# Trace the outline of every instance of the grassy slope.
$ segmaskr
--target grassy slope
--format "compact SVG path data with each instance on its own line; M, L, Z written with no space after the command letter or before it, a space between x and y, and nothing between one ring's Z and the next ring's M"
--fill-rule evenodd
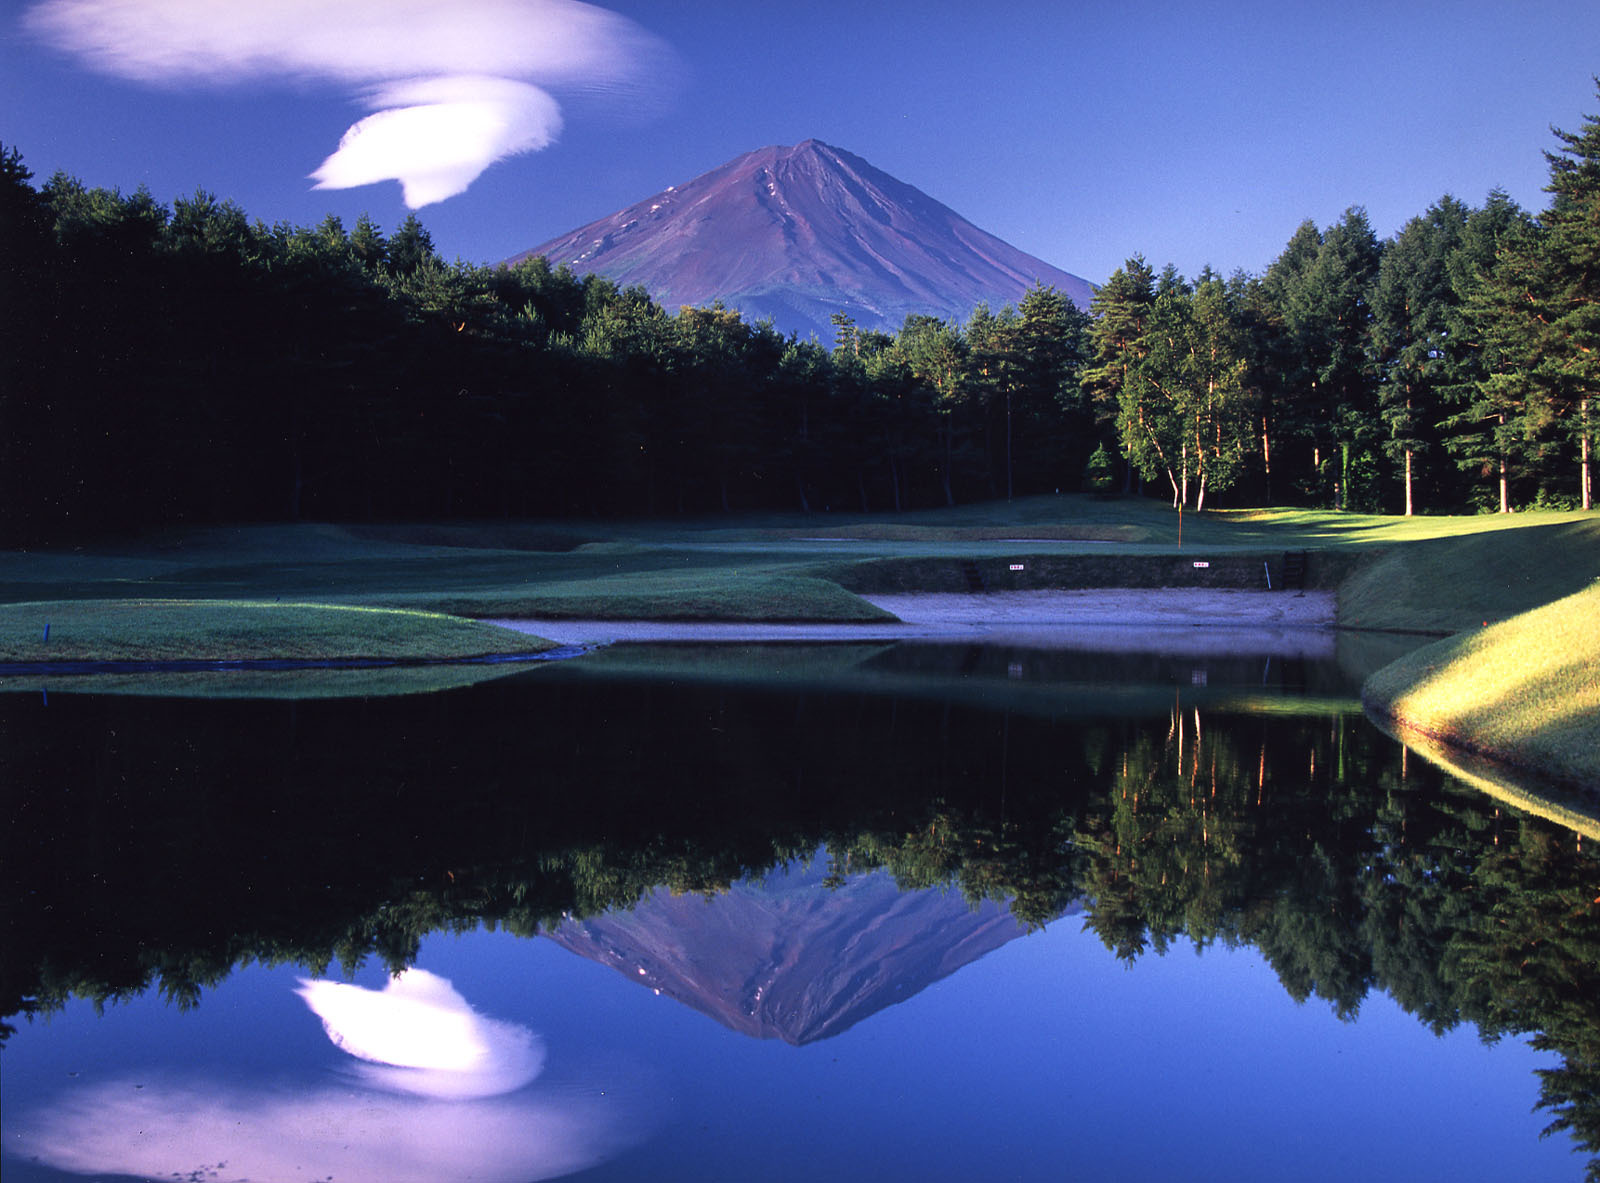
M537 653L551 646L540 639L442 614L345 606L230 600L201 601L122 599L15 603L0 605L0 663L139 661L143 662L356 659L399 660L456 659L508 653Z
M1520 766L1531 767L1559 780L1600 788L1600 587L1596 584L1544 606L1422 648L1377 672L1366 684L1363 696L1371 707L1430 737Z
M1447 634L1497 623L1583 589L1600 577L1600 518L1562 516L1555 519L1523 519L1517 527L1486 533L1419 539L1400 546L1385 546L1340 587L1340 623L1347 627L1396 629Z
M1557 519L1509 518L1506 530L1417 540L1374 553L1340 589L1340 622L1346 626L1455 634L1402 658L1374 674L1363 690L1368 705L1412 732L1574 785L1600 786L1600 517L1565 515Z
M1290 510L1185 514L1180 552L1177 514L1154 501L1040 497L883 517L837 514L637 523L472 523L346 527L317 525L211 528L70 551L0 554L0 660L36 660L42 657L453 656L537 644L442 617L573 616L709 619L871 620L883 614L843 587L937 577L963 587L961 563L974 562L1008 580L1010 560L1028 557L1027 579L1055 583L1106 568L1090 581L1102 587L1132 581L1158 554L1169 569L1192 568L1191 558L1247 565L1288 550L1311 549L1330 572L1361 564L1341 593L1345 623L1365 628L1453 631L1506 617L1584 586L1600 573L1600 520L1583 514L1401 519ZM435 615L390 615L333 611L351 608L411 609ZM41 642L44 618L53 619L50 649Z

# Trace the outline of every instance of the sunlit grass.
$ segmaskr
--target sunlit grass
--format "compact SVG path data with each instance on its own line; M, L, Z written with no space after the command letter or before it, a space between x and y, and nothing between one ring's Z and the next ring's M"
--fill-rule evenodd
M1206 517L1245 529L1266 529L1279 532L1286 538L1297 538L1309 547L1392 545L1400 543L1488 534L1595 520L1594 514L1577 511L1531 511L1508 515L1497 514L1420 516L1362 514L1311 509L1256 509L1219 512Z
M1368 681L1364 693L1370 706L1436 739L1518 765L1539 769L1557 778L1600 789L1600 625L1600 584L1510 619L1427 646L1381 670Z
M322 604L244 600L162 600L128 599L33 602L0 605L0 661L11 663L137 661L207 661L372 659L383 660L455 659L496 654L541 652L551 647L548 641L436 612Z

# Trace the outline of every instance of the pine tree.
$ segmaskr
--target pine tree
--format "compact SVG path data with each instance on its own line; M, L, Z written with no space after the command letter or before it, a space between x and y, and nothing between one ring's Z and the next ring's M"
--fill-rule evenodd
M1140 254L1130 257L1095 294L1090 309L1093 320L1088 329L1090 352L1080 380L1097 427L1108 434L1116 430L1121 414L1122 393L1133 377L1145 349L1144 332L1155 301L1153 272ZM1123 492L1130 491L1128 483L1136 469L1124 450L1126 484Z
M1521 413L1527 397L1527 368L1530 357L1522 307L1538 227L1504 192L1493 191L1484 207L1468 216L1459 245L1446 264L1457 307L1452 320L1456 366L1443 395L1453 410L1441 421L1446 446L1463 472L1496 479L1499 512L1509 512L1512 471L1521 467Z
M1378 406L1383 428L1385 451L1402 469L1405 516L1415 513L1416 460L1434 449L1440 397L1457 346L1450 333L1451 316L1457 301L1449 279L1448 258L1458 249L1469 212L1462 203L1446 195L1425 213L1408 221L1384 252L1372 298L1371 351L1378 378Z
M391 275L404 276L413 272L425 263L437 259L431 237L415 214L410 213L391 237L387 245L387 265ZM548 273L548 263L544 266Z
M1557 153L1546 152L1551 177L1546 189L1554 195L1550 209L1540 218L1543 229L1542 309L1537 313L1549 330L1545 337L1549 350L1546 376L1552 416L1561 422L1561 434L1575 443L1579 461L1579 488L1582 507L1588 511L1593 503L1590 467L1593 429L1591 422L1592 399L1600 392L1600 117L1589 115L1578 133L1553 130L1561 145Z
M1337 508L1350 508L1358 474L1351 461L1363 455L1373 416L1373 387L1366 355L1370 318L1370 291L1378 271L1382 250L1361 207L1352 207L1331 227L1319 236L1312 222L1304 223L1264 279L1268 292L1281 311L1292 360L1284 383L1286 399L1278 417L1287 434L1311 445L1311 494L1319 499L1330 497ZM1341 459L1336 473L1329 473L1329 463L1336 448Z
M954 480L958 418L967 407L971 391L967 342L958 326L930 316L908 316L898 336L898 341L917 380L931 392L931 406L937 420L941 458L939 464L941 489L947 506L955 505Z

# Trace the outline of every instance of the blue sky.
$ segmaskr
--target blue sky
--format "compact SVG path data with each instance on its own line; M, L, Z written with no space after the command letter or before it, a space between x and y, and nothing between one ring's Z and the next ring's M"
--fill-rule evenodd
M0 142L17 147L41 181L59 168L90 183L130 191L142 184L165 203L205 187L268 222L314 223L333 212L350 224L364 211L390 229L408 213L399 182L360 183L366 161L329 159L357 120L446 98L475 103L484 86L515 115L500 158L458 192L418 209L442 254L492 263L761 146L816 137L860 155L1022 249L1098 283L1135 251L1192 275L1203 266L1261 272L1306 217L1325 226L1360 204L1384 236L1446 192L1477 205L1497 185L1530 210L1543 208L1551 125L1573 129L1599 107L1600 5L1544 2L1077 3L1070 0L979 5L907 0L768 4L758 0L619 0L600 21L582 5L521 0L256 0L241 6L176 0L10 0L0 16ZM115 61L91 44L110 10L166 15L165 25L116 28ZM477 164L412 179L413 200L454 188ZM73 34L43 32L38 11L81 17ZM252 29L207 28L201 44L186 23L197 12L201 24L253 18ZM464 48L446 43L474 21L491 40ZM350 27L297 13L340 8ZM313 188L312 173L328 168L343 188ZM413 124L386 129L407 141Z

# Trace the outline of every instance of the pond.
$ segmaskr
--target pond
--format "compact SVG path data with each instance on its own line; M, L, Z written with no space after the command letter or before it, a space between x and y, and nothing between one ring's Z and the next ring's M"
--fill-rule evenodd
M1600 870L1581 836L1456 782L1370 725L1354 699L1362 658L1265 652L1221 656L1158 641L1142 652L971 644L627 645L434 692L295 698L303 679L230 686L78 685L0 695L4 1012L13 1028L0 1055L5 1179L947 1179L1582 1179L1599 1122L1594 1082L1600 1047Z

